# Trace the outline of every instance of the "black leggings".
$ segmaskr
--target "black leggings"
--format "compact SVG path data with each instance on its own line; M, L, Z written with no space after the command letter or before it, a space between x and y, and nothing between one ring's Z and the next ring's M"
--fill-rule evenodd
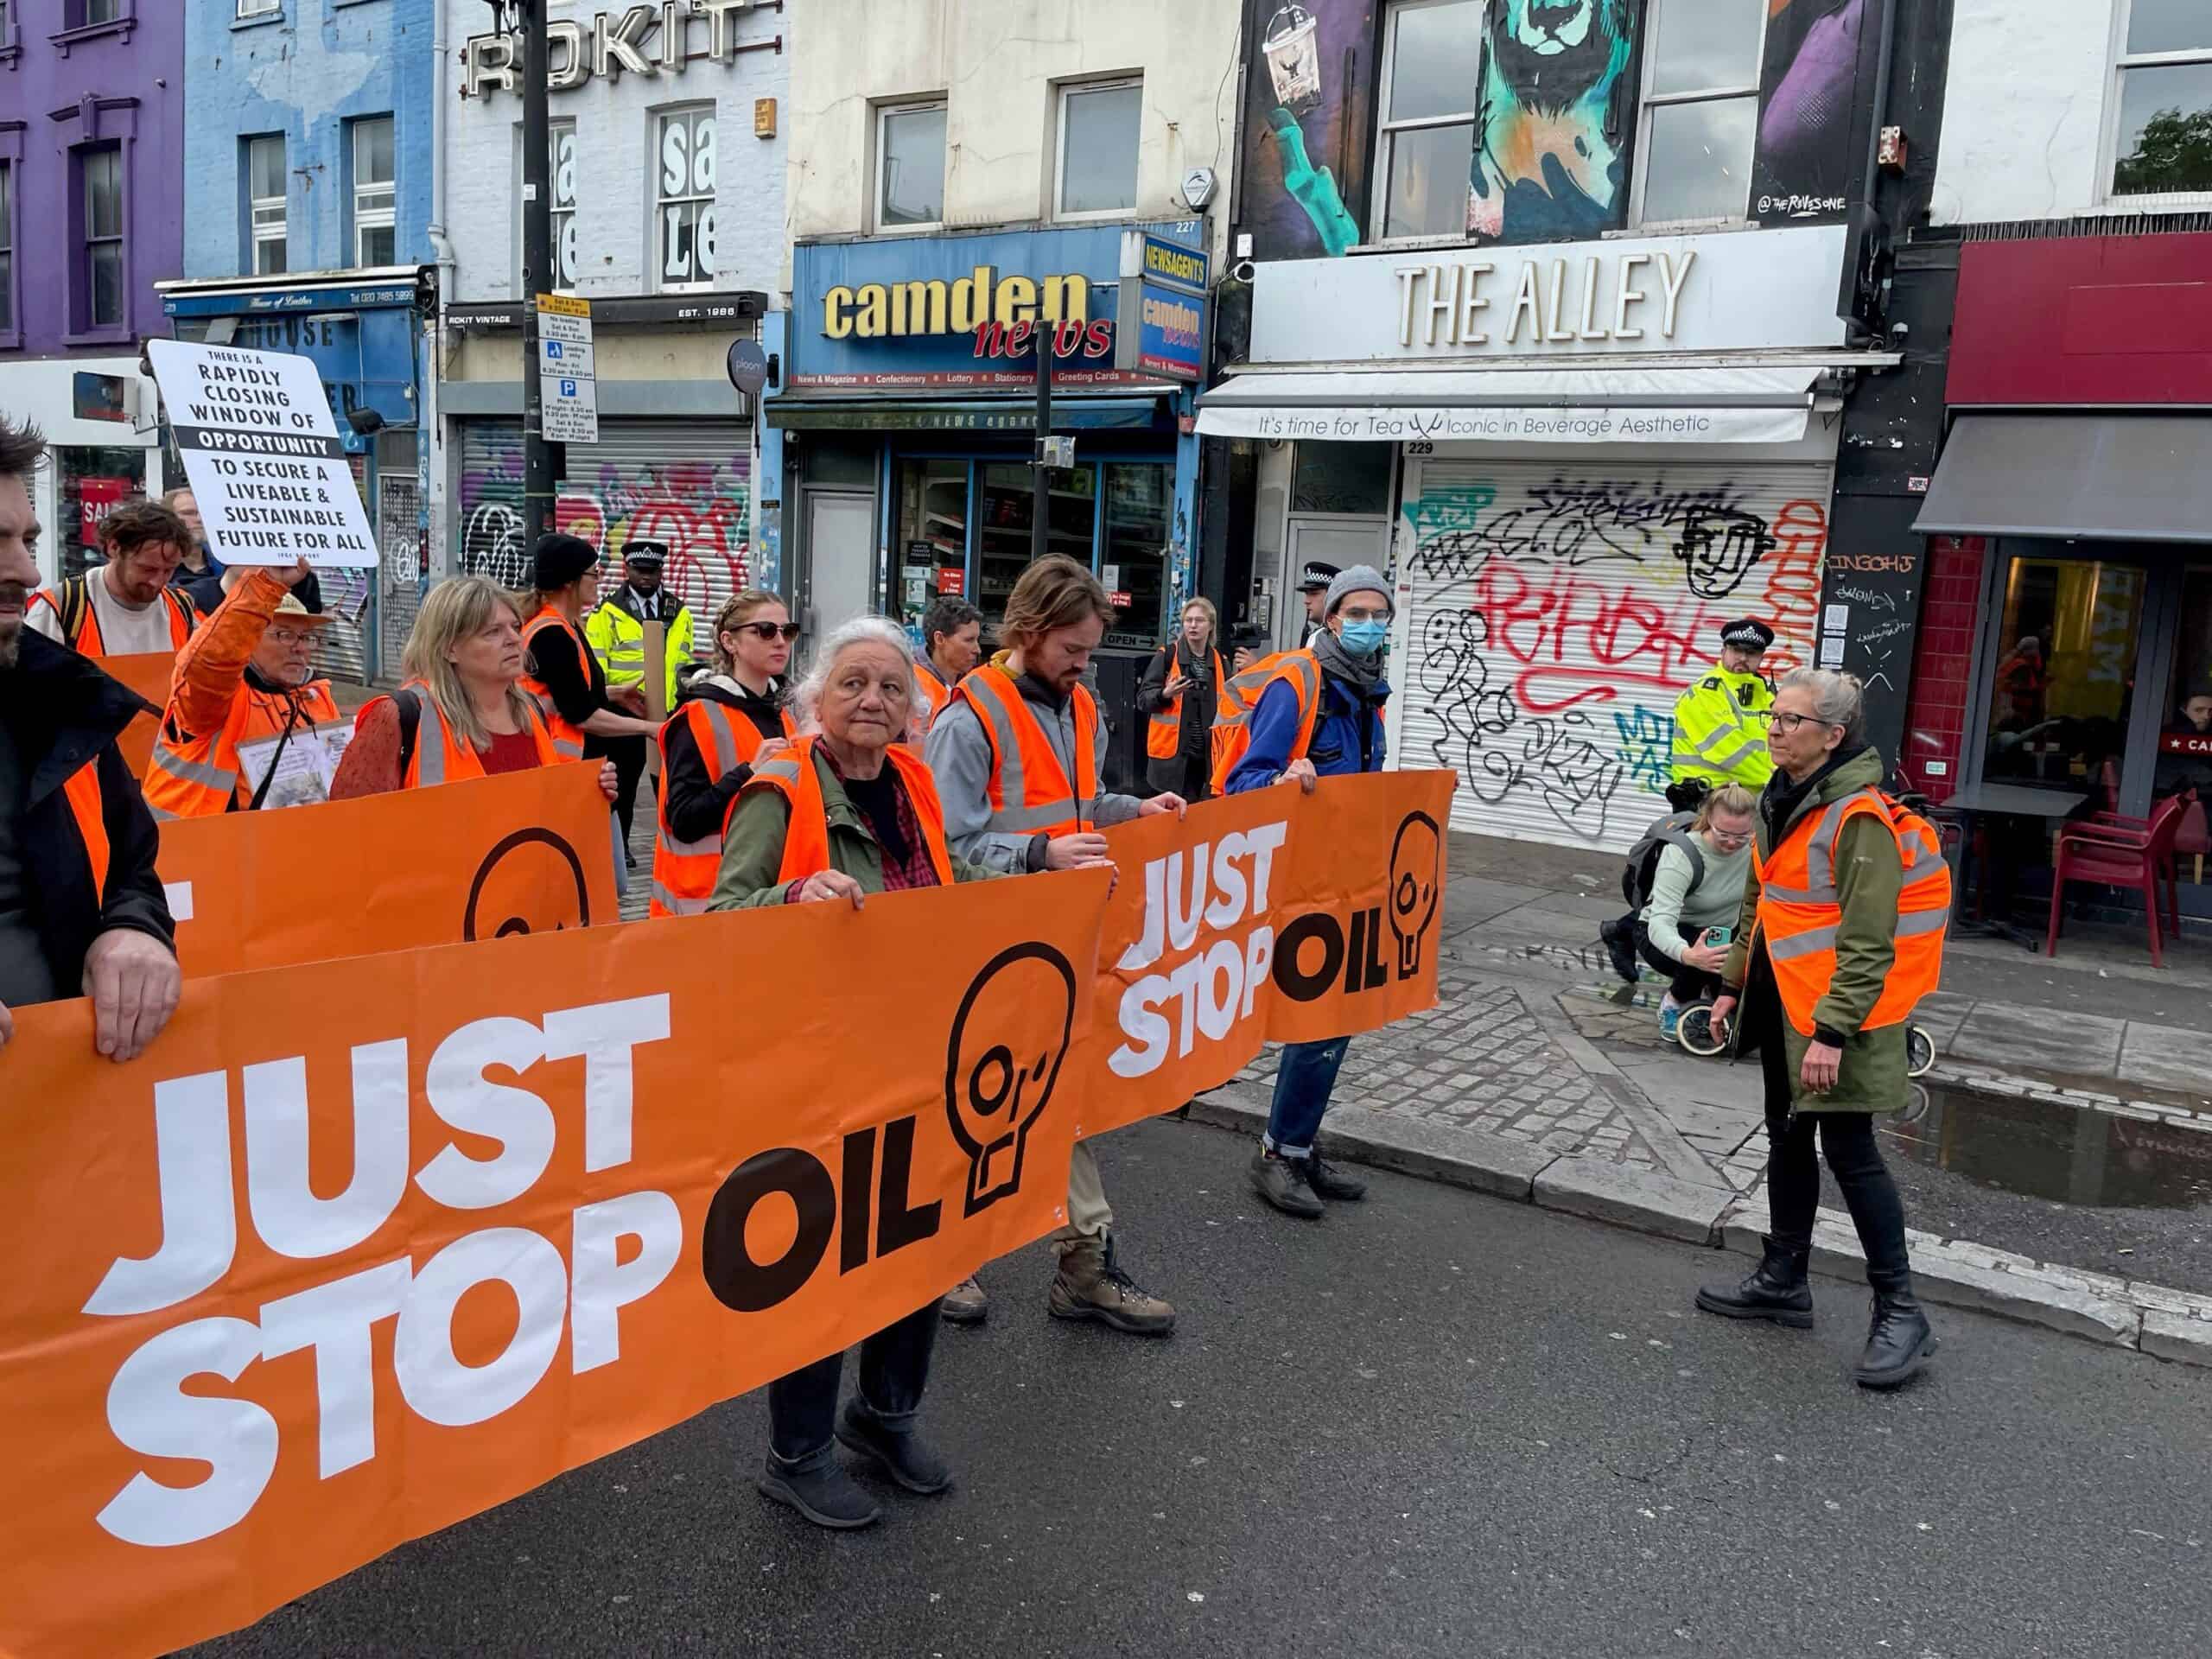
M1694 968L1688 963L1670 958L1653 943L1649 925L1639 919L1636 925L1637 945L1645 962L1670 979L1670 991L1675 1001L1685 1006L1698 1001L1713 999L1723 987L1720 976Z
M1799 1112L1790 1119L1792 1082L1778 1004L1770 983L1760 988L1755 979L1751 1006L1745 1010L1746 1033L1758 1033L1761 1056L1770 1157L1768 1186L1771 1233L1777 1244L1793 1249L1808 1246L1820 1198L1819 1168L1813 1147L1816 1128L1826 1160L1851 1216L1867 1262L1867 1281L1877 1288L1905 1288L1910 1273L1901 1198L1879 1150L1873 1116L1866 1112Z

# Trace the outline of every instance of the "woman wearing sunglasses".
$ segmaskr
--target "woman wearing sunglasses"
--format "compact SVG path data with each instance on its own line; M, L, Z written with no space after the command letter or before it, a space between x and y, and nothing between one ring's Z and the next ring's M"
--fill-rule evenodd
M714 671L691 681L683 702L658 734L662 760L651 916L688 915L705 912L721 862L723 824L732 804L752 774L752 764L764 741L797 736L797 728L785 706L785 675L799 627L790 620L783 601L767 591L748 588L727 600L715 617L713 632Z

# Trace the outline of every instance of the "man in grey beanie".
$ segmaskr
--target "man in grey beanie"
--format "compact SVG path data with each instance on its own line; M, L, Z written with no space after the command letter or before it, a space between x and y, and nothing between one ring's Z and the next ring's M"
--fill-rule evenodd
M1386 577L1371 566L1355 566L1339 572L1327 588L1320 630L1306 650L1286 654L1252 704L1249 746L1230 770L1222 791L1232 795L1294 779L1310 793L1322 777L1382 771L1387 760L1382 713L1389 691L1382 677L1383 656L1395 608ZM1350 1041L1341 1039L1287 1046L1281 1051L1268 1128L1251 1165L1251 1184L1271 1205L1291 1216L1316 1219L1325 1214L1324 1198L1351 1200L1364 1197L1365 1183L1322 1161L1315 1142Z

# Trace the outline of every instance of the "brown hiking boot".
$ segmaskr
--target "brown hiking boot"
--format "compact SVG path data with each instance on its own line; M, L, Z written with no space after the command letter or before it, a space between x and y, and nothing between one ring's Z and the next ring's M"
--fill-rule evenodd
M1070 1320L1096 1319L1117 1331L1133 1334L1164 1337L1173 1332L1176 1316L1173 1305L1146 1292L1116 1266L1111 1236L1102 1243L1084 1242L1065 1254L1049 1292L1048 1310L1052 1317Z
M962 1325L978 1325L985 1321L988 1312L988 1300L976 1277L971 1275L944 1294L940 1302L940 1313L945 1322Z

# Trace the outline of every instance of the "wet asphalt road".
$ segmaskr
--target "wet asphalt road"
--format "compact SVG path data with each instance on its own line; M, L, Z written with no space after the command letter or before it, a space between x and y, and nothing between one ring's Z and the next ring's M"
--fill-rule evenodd
M984 1329L944 1332L928 1418L963 1481L936 1501L886 1494L886 1522L867 1534L826 1535L758 1498L750 1484L765 1442L765 1404L751 1395L362 1569L199 1654L1003 1656L1589 1655L1916 1656L1919 1659L2204 1656L2212 1643L2212 1376L2025 1328L1936 1310L1945 1349L1923 1382L1891 1398L1860 1395L1844 1374L1864 1330L1864 1289L1822 1281L1815 1333L1738 1326L1689 1312L1694 1287L1738 1261L1401 1178L1377 1176L1373 1198L1310 1225L1265 1212L1243 1185L1247 1145L1219 1131L1161 1122L1115 1138L1103 1156L1133 1269L1182 1306L1182 1332L1152 1344L1046 1319L1046 1255L1033 1249L985 1270L995 1306Z

